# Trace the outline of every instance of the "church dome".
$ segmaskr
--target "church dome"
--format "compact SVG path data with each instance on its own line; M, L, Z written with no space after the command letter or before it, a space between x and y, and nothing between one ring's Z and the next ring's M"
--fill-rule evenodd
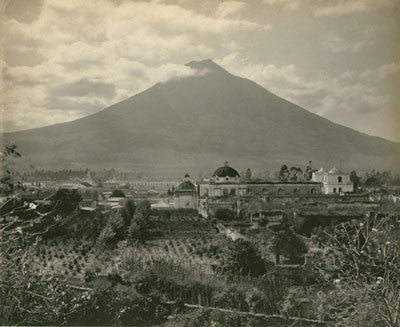
M195 189L195 185L190 181L187 181L189 180L183 182L178 186L179 190L193 190Z
M236 170L229 166L228 165L226 162L224 166L219 168L214 172L213 177L220 177L222 178L229 177L231 178L240 177L239 173Z

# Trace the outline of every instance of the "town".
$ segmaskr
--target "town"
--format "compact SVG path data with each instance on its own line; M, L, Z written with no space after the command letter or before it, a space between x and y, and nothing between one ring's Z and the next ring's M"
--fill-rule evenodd
M261 325L274 319L278 326L287 326L296 318L303 326L328 325L331 318L325 312L330 298L323 298L320 309L314 308L316 297L307 295L326 287L334 294L351 285L353 292L359 292L358 286L349 280L357 268L362 280L371 278L370 270L377 282L388 278L383 285L392 285L399 276L398 265L388 263L398 260L396 240L399 231L400 193L399 177L387 171L373 171L358 175L355 171L347 172L336 167L313 169L310 161L306 167L288 167L284 164L274 173L253 176L250 167L240 173L226 162L207 177L193 178L186 172L181 180L148 180L142 176L112 169L100 171L82 170L11 172L2 180L1 229L6 263L21 265L36 278L36 292L42 292L42 279L50 281L50 288L61 282L63 295L55 293L49 297L62 302L68 297L84 297L72 315L57 313L51 316L51 321L66 320L73 324L85 320L99 323L111 318L94 309L94 315L85 318L80 307L91 306L98 296L109 301L119 292L135 291L160 307L149 314L139 310L129 313L129 321L158 323L168 321L167 317L177 308L175 304L182 300L190 322L203 310L227 310L232 313L222 319L240 319L244 325L251 319ZM24 257L7 255L19 247L18 242L29 244ZM3 158L19 157L16 146L9 146ZM136 287L144 283L158 295L154 297ZM382 293L390 303L397 300L389 293ZM363 258L364 247L369 249L369 259ZM146 310L147 303L139 302L139 308ZM353 239L363 234L366 240ZM232 296L238 299L233 303L229 300ZM33 295L32 304L39 300ZM379 245L383 237L386 243Z

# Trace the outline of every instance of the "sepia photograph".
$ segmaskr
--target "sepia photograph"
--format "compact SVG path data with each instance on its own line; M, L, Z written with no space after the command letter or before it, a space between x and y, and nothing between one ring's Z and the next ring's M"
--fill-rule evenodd
M400 327L400 0L0 0L0 326L265 327Z

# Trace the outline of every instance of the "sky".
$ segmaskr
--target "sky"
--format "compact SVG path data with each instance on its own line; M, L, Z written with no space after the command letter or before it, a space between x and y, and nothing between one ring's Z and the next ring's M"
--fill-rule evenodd
M156 83L195 74L186 64L193 60L211 59L233 74L253 80L275 94L327 119L365 133L400 142L399 124L400 120L400 0L249 0L245 1L199 0L168 0L146 1L124 0L0 0L1 11L0 56L0 114L2 131L20 130L73 120L96 112L146 89Z

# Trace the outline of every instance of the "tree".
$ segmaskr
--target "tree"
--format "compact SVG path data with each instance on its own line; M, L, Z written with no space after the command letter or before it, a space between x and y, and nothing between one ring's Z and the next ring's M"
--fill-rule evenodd
M128 230L128 237L132 240L136 240L141 242L145 240L146 236L146 229L148 225L149 220L151 211L150 203L146 200L138 203L136 208Z
M313 162L309 161L304 173L304 178L306 181L310 181L312 178L313 169L312 168L312 163Z
M288 168L285 164L283 165L282 165L280 170L279 172L279 176L278 176L280 181L285 182L287 182L289 177L290 172L289 172Z
M121 213L124 223L125 227L129 227L134 215L136 208L135 202L131 199L129 199L125 204L122 210L121 209Z
M117 189L113 191L110 197L125 197L125 196L124 192L118 189Z
M215 211L215 215L217 219L225 221L229 221L234 219L236 215L235 212L229 209L225 208L219 208Z
M245 173L245 180L247 181L251 181L252 176L252 172L250 168L248 168Z
M279 257L281 254L288 258L290 263L303 263L303 255L309 251L306 244L301 237L294 233L291 229L287 227L282 231L276 232L273 243L273 249L275 250L277 263L279 263L280 259Z
M302 177L303 173L301 168L297 167L291 167L289 173L288 181L300 181Z
M355 190L357 190L360 184L360 179L357 175L356 171L351 171L350 176L350 180L353 184Z
M17 180L16 172L12 170L15 163L13 159L21 157L21 154L16 150L17 146L13 144L6 146L4 150L0 154L0 194L2 193L6 195L10 195L17 189L24 189L23 184Z
M374 177L370 177L364 182L366 183L364 183L366 187L378 188L382 186L382 185L378 179Z
M242 239L234 241L229 241L227 249L225 251L222 261L221 268L222 272L231 274L235 274L245 276L250 276L254 277L262 275L267 271L268 262L263 259L258 249L252 242Z
M82 200L80 193L76 190L60 189L56 191L56 192L51 198L56 205L57 210L66 215L67 215L74 211Z
M125 229L123 217L117 213L111 213L108 219L106 224L100 233L98 240L99 244L106 247L111 246L111 247L115 245L120 241L124 239L124 235Z

